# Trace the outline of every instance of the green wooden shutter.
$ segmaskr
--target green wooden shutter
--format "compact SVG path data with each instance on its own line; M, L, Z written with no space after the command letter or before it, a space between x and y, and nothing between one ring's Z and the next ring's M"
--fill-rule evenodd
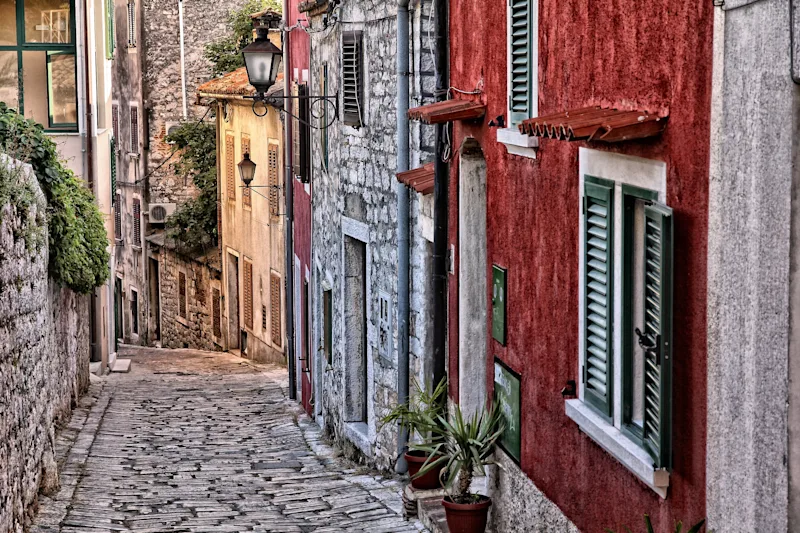
M671 413L672 333L672 209L659 204L645 206L645 217L644 248L645 252L644 301L644 334L655 347L645 352L643 443L645 447L654 459L657 468L671 468Z
M613 274L613 186L609 186L587 182L585 186L584 207L584 309L584 335L585 343L583 376L584 388L584 400L598 409L606 416L611 417L613 382L612 346L613 340L613 314L612 310L613 294L612 286Z
M107 59L113 59L115 48L114 11L115 5L114 0L106 0L106 55Z
M510 14L509 57L510 66L509 95L510 123L514 125L530 117L531 105L531 74L532 70L531 59L531 36L535 34L531 25L531 0L510 0Z

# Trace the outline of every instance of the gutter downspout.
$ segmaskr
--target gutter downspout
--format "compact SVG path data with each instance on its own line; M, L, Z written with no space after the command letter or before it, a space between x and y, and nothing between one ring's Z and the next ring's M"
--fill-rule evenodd
M188 117L187 102L186 77L185 68L184 23L184 17L183 0L178 0L179 26L180 48L181 81L182 93L182 104L183 118L185 121Z
M398 304L398 381L397 386L398 404L407 404L409 399L409 341L410 287L409 278L410 256L409 227L409 190L404 184L394 180L397 199L398 278L397 284ZM408 116L409 100L409 0L398 0L397 11L397 77L398 81L397 100L397 173L407 171L409 167L409 120ZM398 458L394 470L401 474L406 472L408 467L404 454L407 448L408 436L408 429L400 425L398 436Z
M434 181L434 235L433 258L433 315L433 381L434 387L446 378L447 344L447 334L448 318L447 314L448 238L448 196L449 164L442 159L446 140L445 133L446 123L436 125ZM435 28L436 88L437 101L446 100L449 84L448 17L448 0L435 0Z
M287 359L289 372L289 399L296 400L297 395L295 358L294 349L294 313L293 290L294 285L293 242L293 201L292 148L292 124L291 115L294 111L292 98L287 98L284 104L289 107L285 122L284 157L285 177L284 181L285 199L285 223L284 227L285 235L285 325L286 331L285 354ZM291 90L289 45L290 41L290 32L282 32L283 43L284 91ZM289 11L288 0L283 0L283 12L288 22Z

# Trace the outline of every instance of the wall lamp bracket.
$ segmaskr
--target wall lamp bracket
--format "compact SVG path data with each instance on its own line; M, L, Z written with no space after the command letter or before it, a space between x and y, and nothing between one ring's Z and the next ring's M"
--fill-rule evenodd
M323 130L333 125L339 118L339 95L338 91L333 95L268 95L262 92L244 98L253 100L253 113L257 116L262 117L267 115L270 106L274 107L283 113L314 129ZM318 123L316 125L288 111L280 104L281 100L291 100L308 101L309 116ZM259 102L263 108L263 112L259 110ZM332 109L332 114L327 112ZM322 123L323 118L326 122Z

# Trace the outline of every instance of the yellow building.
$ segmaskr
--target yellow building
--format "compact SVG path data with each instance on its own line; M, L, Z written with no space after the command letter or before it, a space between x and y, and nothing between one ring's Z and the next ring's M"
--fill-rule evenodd
M282 123L279 109L268 105L266 116L257 116L253 110L253 100L244 97L255 94L243 67L224 76L205 83L198 88L199 97L212 100L216 107L219 220L220 247L223 273L222 285L225 296L223 320L227 333L229 351L257 361L284 363L284 239L282 162L283 158ZM246 188L240 179L238 165L246 152L257 166L251 188ZM283 95L283 83L281 79L269 90L268 95ZM264 106L259 103L256 110L262 115ZM277 99L275 105L281 105L283 100Z

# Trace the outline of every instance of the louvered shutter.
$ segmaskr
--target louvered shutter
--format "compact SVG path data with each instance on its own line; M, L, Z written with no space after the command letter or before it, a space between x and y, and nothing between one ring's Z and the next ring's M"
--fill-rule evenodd
M310 113L310 102L307 98L299 98L300 133L299 146L300 151L299 156L299 174L301 182L306 183L310 182L310 153L311 133L310 122L311 118ZM304 97L309 94L307 85L304 84L299 87L299 96Z
M281 308L281 279L279 274L275 272L271 272L270 279L270 296L271 318L271 335L272 343L278 348L282 347Z
M236 192L235 175L236 171L235 162L235 139L232 133L226 134L225 151L225 155L226 189L228 200L236 202Z
M123 208L121 204L121 198L119 194L115 194L115 205L114 209L115 223L115 240L122 240L122 227L121 212Z
M221 301L220 290L216 288L213 288L212 293L212 311L213 333L214 337L219 338L221 337L221 306L220 308Z
M115 140L119 140L119 106L116 104L112 104L112 126L113 136Z
M134 2L130 2L127 4L128 12L128 47L136 47L136 35L135 31L136 27L135 21L136 13L136 7Z
M109 159L110 165L110 172L111 188L110 186L112 197L112 204L113 206L115 201L117 174L117 164L116 157L115 138L112 136L110 139L110 155Z
M130 109L130 141L131 145L130 149L132 153L136 154L139 153L139 118L138 107L132 106Z
M292 117L292 171L294 176L297 177L300 175L300 123L298 117ZM299 87L297 83L292 83L292 96L296 98L299 94ZM294 98L294 102L299 99ZM297 111L299 117L299 108Z
M644 322L643 333L656 349L645 351L643 440L645 447L655 460L657 468L671 468L671 403L672 359L672 259L673 250L672 209L659 204L645 206L645 217L644 248L645 252L644 273Z
M612 330L613 314L612 310L613 250L613 187L587 182L585 186L584 241L585 245L583 261L584 271L584 303L585 329L584 334L585 344L583 376L584 388L584 399L599 410L606 416L611 417L613 383L612 358Z
M135 246L141 246L141 204L139 199L133 199L133 238L134 242L132 244Z
M531 26L531 0L510 0L509 57L509 98L510 120L512 125L517 124L523 120L530 118L531 110L531 89L532 79L531 50L531 39L536 33Z
M114 0L106 0L106 55L107 59L113 59L115 48L114 16L114 10L115 4Z
M252 204L251 189L248 187L242 187L242 200L244 206L251 206ZM241 148L242 156L243 158L245 153L250 154L250 141L249 137L242 136L241 141Z
M280 212L279 199L279 184L278 145L274 144L270 144L268 148L268 176L270 213L272 217L278 217Z
M187 296L186 277L183 272L179 272L178 277L178 287L179 309L179 316L183 318L187 318Z
M245 327L253 330L253 274L252 263L246 260L244 262L244 317Z
M362 124L362 110L363 106L362 93L362 36L360 32L352 32L343 34L342 50L343 116L344 123L359 128Z

